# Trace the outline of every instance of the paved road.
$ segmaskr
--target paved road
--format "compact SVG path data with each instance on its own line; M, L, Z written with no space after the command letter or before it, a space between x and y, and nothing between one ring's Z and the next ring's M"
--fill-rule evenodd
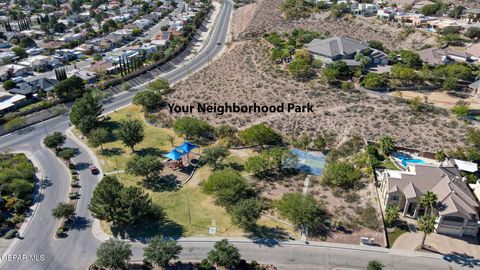
M13 261L13 257L6 261L3 257L1 269L86 269L95 259L95 252L100 242L93 237L91 230L92 217L87 209L94 187L99 179L88 172L88 165L93 162L87 152L80 146L71 140L67 140L66 146L79 148L80 154L73 159L79 170L82 188L80 192L81 196L77 209L77 220L67 239L54 240L54 232L58 224L51 216L51 211L57 203L66 200L69 189L69 175L67 169L58 161L53 153L43 147L41 142L47 133L58 131L65 132L69 127L69 118L64 115L24 129L0 138L0 150L12 149L31 152L39 161L44 177L51 181L51 185L43 189L43 198L24 235L24 240L17 241L10 255L24 255L28 257ZM177 82L205 65L211 55L216 55L222 50L227 37L229 20L232 12L232 2L226 1L218 18L218 25L212 34L211 40L203 52L186 64L167 74L158 74L172 83ZM137 91L143 90L144 86L141 86L104 102L105 113L129 104ZM216 45L219 41L223 45Z
M43 147L41 142L46 134L56 131L65 132L69 127L68 116L60 116L39 124L0 138L0 150L14 149L31 152L38 159L43 175L52 183L43 190L43 197L32 220L24 235L24 239L16 242L10 255L26 255L26 257L12 262L13 257L1 264L1 269L26 269L30 270L43 269L84 269L95 260L95 252L100 242L93 237L91 229L92 218L87 208L94 188L99 178L91 175L86 167L94 161L86 150L71 140L67 140L66 146L79 148L80 153L74 160L78 167L82 186L75 225L66 239L54 240L54 231L58 222L51 217L51 210L59 201L65 201L69 188L69 175L67 170L56 158L53 153ZM235 242L245 259L276 263L282 269L330 269L337 266L363 269L369 259L379 258L393 269L449 269L447 264L438 258L421 258L416 254L400 254L384 249L364 250L354 246L349 247L329 246L309 246L299 243L287 243L270 247L251 242ZM226 0L208 45L190 62L167 73L159 74L173 83L178 82L207 64L209 60L223 49L226 40L232 8L232 1ZM180 241L184 248L180 259L189 260L201 260L211 248L214 242L210 239L193 240L188 238ZM140 85L133 91L123 93L105 102L105 112L112 111L130 103L135 92L145 87ZM133 244L134 258L140 258L143 246L139 244ZM453 269L458 265L452 264Z

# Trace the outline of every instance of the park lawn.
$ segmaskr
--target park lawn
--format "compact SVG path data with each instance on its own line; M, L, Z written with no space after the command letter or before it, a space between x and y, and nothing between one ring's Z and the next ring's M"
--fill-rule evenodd
M139 144L135 146L136 153L149 153L160 156L174 149L169 140L169 136L173 136L175 138L174 145L180 145L184 140L176 135L171 129L153 127L144 123L144 140ZM107 143L102 147L106 150L102 152L99 147L95 149L102 167L105 172L109 172L117 170L125 170L126 163L132 154L131 150L123 145L123 143L119 140L115 140L115 141ZM131 119L137 119L144 122L143 114L139 106L131 105L110 114L111 119L109 124L113 131L116 129L117 124L120 120Z
M214 199L210 196L202 192L199 187L194 184L188 184L174 191L156 192L146 189L152 199L152 201L163 208L168 219L183 227L183 236L208 236L208 229L212 224L213 219L217 228L217 232L214 236L239 236L243 235L243 231L239 228L231 223L230 215L226 213L225 209L214 204ZM138 186L141 182L141 178L123 173L122 172L119 176L119 181L128 186ZM106 232L111 232L108 223L102 222L102 228L107 229ZM191 224L190 226L188 211L188 205L190 205ZM154 234L158 233L154 227L151 232L146 232L146 234Z

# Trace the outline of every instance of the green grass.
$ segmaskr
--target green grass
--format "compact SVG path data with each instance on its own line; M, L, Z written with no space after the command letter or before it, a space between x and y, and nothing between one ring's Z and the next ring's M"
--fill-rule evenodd
M393 170L397 170L400 169L396 166L394 164L388 157L386 158L382 161L380 166L384 167L384 168Z
M129 234L140 236L149 236L161 234L176 234L180 231L183 236L208 236L208 227L212 226L213 219L218 230L215 236L238 236L243 235L243 231L231 223L230 217L222 207L217 206L213 203L214 199L200 191L198 184L207 178L211 171L208 167L201 167L188 184L176 190L156 192L145 188L154 202L163 208L167 216L173 223L167 226L162 226L158 224L151 224ZM175 137L175 145L181 144L183 139L175 135L173 131L169 129L154 127L144 124L145 132L145 140L135 147L137 153L149 152L160 155L172 149L172 145L168 139L169 135ZM117 170L124 170L127 162L133 153L119 141L115 140L104 145L105 152L96 147L95 151L104 171L109 172ZM108 115L112 118L107 128L115 130L119 121L123 119L139 119L143 121L143 114L138 107L133 105ZM118 174L120 182L128 186L141 186L142 178L123 173ZM102 227L107 233L112 231L107 223L102 222ZM189 220L188 209L188 201L190 201L190 207L191 225Z
M139 144L135 146L135 150L139 153L149 153L157 155L160 155L169 151L173 148L169 140L169 136L174 136L174 145L178 145L182 143L183 139L175 135L175 133L171 130L163 128L158 128L145 124L144 125L144 140ZM132 154L130 149L124 146L120 140L116 140L103 145L104 151L101 151L99 147L95 149L103 169L106 172L125 169L126 163ZM132 105L109 115L112 119L107 126L113 133L118 127L119 121L123 119L136 119L144 121L140 107Z
M391 248L398 237L399 237L403 234L408 232L407 230L400 228L396 227L393 232L388 232L388 237L390 248Z

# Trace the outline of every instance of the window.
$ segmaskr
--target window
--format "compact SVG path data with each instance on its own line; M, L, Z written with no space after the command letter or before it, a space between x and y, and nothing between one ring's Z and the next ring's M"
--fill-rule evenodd
M394 201L398 201L399 200L399 196L397 195L392 195L391 194L390 199Z
M464 222L464 218L456 216L444 216L442 220L445 221L455 222L462 223Z

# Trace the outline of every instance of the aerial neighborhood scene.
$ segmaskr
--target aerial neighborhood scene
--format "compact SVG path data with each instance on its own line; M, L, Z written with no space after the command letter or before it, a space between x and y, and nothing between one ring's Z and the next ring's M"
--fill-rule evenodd
M480 267L480 1L469 0L0 0L0 269L66 269L291 270L472 269Z

